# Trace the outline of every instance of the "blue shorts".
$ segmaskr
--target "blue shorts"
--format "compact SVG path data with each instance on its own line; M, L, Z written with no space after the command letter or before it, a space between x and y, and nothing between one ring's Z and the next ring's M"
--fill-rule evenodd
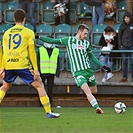
M24 69L16 70L5 70L5 77L3 78L5 82L9 83L13 83L17 77L18 75L19 77L19 78L25 82L27 84L31 84L34 80L33 70L31 68L31 70L28 68Z

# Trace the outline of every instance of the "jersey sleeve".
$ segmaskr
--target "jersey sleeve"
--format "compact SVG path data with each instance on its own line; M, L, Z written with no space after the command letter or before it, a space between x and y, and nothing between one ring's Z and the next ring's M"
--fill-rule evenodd
M0 43L0 70L2 66L2 45Z
M34 32L30 32L29 38L28 41L29 46L30 45L34 45L35 43L35 37Z
M57 39L46 37L40 37L40 41L41 40L48 43L53 44L59 44L67 46L68 38L69 37L60 38L62 39Z
M62 44L61 41L61 39L56 39L48 37L44 37L40 36L40 40L41 40L48 43L53 44Z
M33 32L32 31L28 41L29 47L29 54L32 65L34 69L34 70L38 70L37 61L37 59L35 49L35 42L34 44L35 37Z
M37 61L36 53L35 50L34 45L32 45L29 47L29 51L30 59L32 63L34 70L38 70Z
M0 46L0 70L3 69L4 69L4 61L2 49L2 46Z
M0 58L1 62L0 69L5 69L4 60L3 54L6 42L5 38L5 34L4 33L3 37L2 41L3 40L1 45L0 48Z
M68 37L63 37L65 38L60 39L62 44L64 44L66 47L68 44Z
M92 51L89 53L89 56L90 60L91 60L96 64L102 67L104 66L94 55Z
M88 50L87 48L89 59L91 60L96 64L102 67L103 67L103 65L95 56L92 51L90 47L90 44L88 48Z

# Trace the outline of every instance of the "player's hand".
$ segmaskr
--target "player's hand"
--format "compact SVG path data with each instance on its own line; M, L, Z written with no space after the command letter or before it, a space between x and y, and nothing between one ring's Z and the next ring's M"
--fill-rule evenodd
M4 70L0 70L0 79L3 79L5 77L5 73Z
M103 68L107 73L110 73L111 71L112 70L108 67L104 65Z
M35 36L35 39L39 39L40 37L37 33Z
M40 76L40 74L38 70L34 70L34 80L37 80Z

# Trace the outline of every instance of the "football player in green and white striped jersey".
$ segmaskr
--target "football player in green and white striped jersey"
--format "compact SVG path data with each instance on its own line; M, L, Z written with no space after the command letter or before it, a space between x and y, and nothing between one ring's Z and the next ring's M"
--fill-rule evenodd
M102 64L94 55L90 47L90 43L85 39L87 37L89 29L88 28L85 24L80 24L77 31L77 35L76 36L72 36L66 37L59 39L55 39L47 37L42 37L38 35L35 36L36 39L39 39L45 42L47 42L53 44L53 43L58 44L65 45L67 49L69 59L71 66L71 71L74 78L76 82L77 86L81 87L84 92L86 95L88 100L92 106L96 109L96 113L101 114L103 114L104 113L100 107L99 106L96 99L95 98L92 94L93 93L97 93L97 89L96 80L94 75L94 71L92 69L90 65L90 60L97 64L103 68L108 72L112 71L107 67Z

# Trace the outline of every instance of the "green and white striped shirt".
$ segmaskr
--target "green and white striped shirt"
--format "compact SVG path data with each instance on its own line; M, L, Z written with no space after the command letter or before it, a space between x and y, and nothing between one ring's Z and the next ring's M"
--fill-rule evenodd
M69 37L68 39L64 38L61 39L61 43L66 45L68 55L71 66L71 71L74 72L90 68L90 63L88 53L92 52L90 48L90 45L88 41L86 40L83 41L79 40L75 37Z
M83 41L78 39L74 36L69 36L71 37L65 37L60 39L56 39L45 37L40 37L40 40L53 44L53 43L65 45L66 46L69 59L71 67L71 71L72 73L75 72L82 70L84 70L92 67L90 65L90 60L92 60L92 61L100 66L103 66L103 64L96 58L92 52L91 47L90 49L90 44L87 40L83 40Z

